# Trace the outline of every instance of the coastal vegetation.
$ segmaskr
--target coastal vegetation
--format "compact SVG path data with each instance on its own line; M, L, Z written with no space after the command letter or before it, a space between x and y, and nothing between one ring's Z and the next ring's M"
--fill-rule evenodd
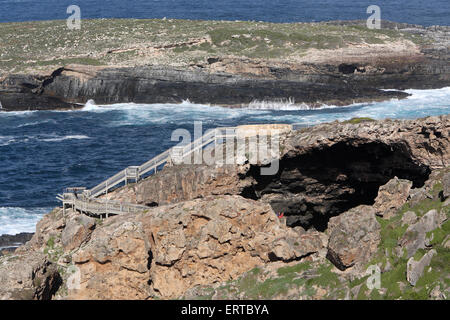
M239 21L216 21L115 19L95 19L82 21L81 30L68 30L65 20L12 23L2 23L0 37L0 72L21 72L54 69L68 64L101 65L127 65L158 64L178 66L189 66L212 56L237 56L256 59L282 59L295 60L305 56L312 49L337 49L351 46L393 43L403 40L421 43L427 40L417 35L390 29L373 30L357 25L336 25L324 23L293 23L279 24L263 22Z
M450 252L447 241L450 230L450 205L439 200L439 196L443 190L442 185L439 181L433 187L428 198L413 204L407 202L391 219L376 218L381 226L381 239L378 250L367 265L379 265L381 272L381 289L369 289L367 283L369 275L361 274L353 278L340 273L329 261L310 261L294 262L289 266L268 266L251 270L235 280L215 286L198 289L198 299L324 299L391 300L395 299L410 300L426 300L435 292L444 292L450 285L448 277L448 262L450 258ZM440 226L426 235L431 240L430 246L438 252L431 260L430 265L414 286L407 282L407 267L408 259L406 252L400 251L400 255L396 250L401 239L405 236L409 225L402 222L406 212L413 211L420 217L431 210L435 210L446 213L446 221ZM412 258L418 262L430 249L418 249Z

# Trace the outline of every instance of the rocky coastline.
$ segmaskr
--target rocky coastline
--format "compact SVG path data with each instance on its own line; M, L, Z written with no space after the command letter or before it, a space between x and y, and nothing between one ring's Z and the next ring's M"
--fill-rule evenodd
M39 59L27 56L35 64L20 72L6 64L0 68L0 101L4 111L67 109L81 108L90 98L99 104L126 103L180 103L187 100L195 103L221 105L231 107L245 107L256 101L292 101L297 104L312 107L324 105L346 105L354 103L406 98L408 94L398 91L386 91L382 89L419 89L442 88L450 85L449 56L449 27L424 27L383 21L383 29L374 32L364 29L362 21L336 22L313 24L297 24L269 25L273 29L292 28L271 36L267 30L268 26L255 24L231 26L226 21L212 26L204 22L198 22L173 20L152 22L162 29L161 33L148 35L153 41L137 40L133 43L114 43L100 52L86 52L94 48L81 49L76 59L60 55L62 48L47 54L59 57L45 56L41 57L43 67L36 67ZM208 31L203 38L193 39L189 37L180 42L178 31L184 24L193 29L202 27ZM327 39L321 32L337 33ZM12 59L26 59L4 52Z
M4 254L14 252L16 248L24 244L30 240L34 234L35 233L18 233L20 234L13 235L3 234L5 235L0 235L0 257Z
M168 165L161 171L137 183L116 189L102 197L147 206L144 213L113 216L106 219L95 218L70 209L55 208L38 222L35 233L0 236L0 299L87 299L425 299L448 300L450 296L448 283L450 194L450 115L410 120L384 120L360 119L322 124L309 128L285 132L280 136L280 151L265 163L222 165ZM62 32L66 22L57 21L4 24L0 42L6 43L0 50L0 111L79 109L91 98L98 104L127 103L180 103L184 101L238 108L266 101L283 103L287 101L309 108L406 98L408 94L399 90L450 87L449 26L426 27L383 21L382 30L368 30L361 21L283 24L173 20L101 20L83 21L86 29L79 33ZM381 286L375 289L367 285L367 270L370 265L381 271ZM262 176L259 170L273 160L280 162L277 175ZM18 34L13 42L7 34Z
M219 165L172 165L136 184L118 189L107 195L111 199L146 204L150 207L143 214L125 214L101 220L67 209L56 208L39 222L32 239L14 252L0 258L0 299L325 299L448 299L450 292L448 285L448 267L450 199L450 117L446 115L413 120L398 120L335 122L285 133L280 139L280 153L273 156L280 161L280 172L273 176L260 176L258 169L265 164ZM381 270L381 286L376 290L367 285L367 267L373 265Z

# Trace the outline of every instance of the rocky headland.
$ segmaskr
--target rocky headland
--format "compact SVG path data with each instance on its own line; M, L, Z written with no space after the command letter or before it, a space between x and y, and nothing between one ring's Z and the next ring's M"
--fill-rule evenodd
M0 235L0 256L1 256L5 253L7 253L15 250L19 246L24 244L29 241L32 237L34 233L18 233L20 234L10 235L6 234L2 235Z
M149 205L148 210L139 214L125 214L101 220L67 209L56 208L39 222L33 238L14 252L0 258L0 299L344 299L448 299L450 294L448 283L450 192L450 119L449 115L413 120L386 120L380 121L358 120L322 124L311 128L287 132L281 136L279 154L272 156L280 162L278 174L261 177L259 169L269 163L230 165L172 165L140 182L117 189L107 195L111 199ZM381 272L381 285L377 289L370 285L367 271L370 265Z
M406 93L398 91L386 91L381 89L441 88L450 85L449 58L449 27L442 26L426 27L383 21L381 30L369 30L363 21L277 24L258 22L163 20L103 20L83 20L81 30L67 30L65 21L51 21L2 24L0 56L0 100L3 111L81 108L90 98L99 104L128 102L143 103L179 103L185 100L200 103L239 107L263 101L279 102L288 101L311 107L323 105L345 105L358 102L367 102L407 97Z

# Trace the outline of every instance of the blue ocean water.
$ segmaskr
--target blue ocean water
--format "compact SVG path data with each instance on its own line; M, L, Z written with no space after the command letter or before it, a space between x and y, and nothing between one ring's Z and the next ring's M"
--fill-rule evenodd
M42 215L58 204L54 196L68 186L92 186L127 166L140 164L178 142L170 141L172 131L179 128L185 128L193 132L193 121L202 121L204 130L219 126L232 126L249 123L301 123L306 125L329 121L348 119L357 116L366 116L374 118L411 118L450 113L450 88L434 90L409 90L412 96L406 100L354 105L345 107L326 107L316 110L307 110L291 105L263 105L256 109L231 109L185 103L180 105L149 105L123 104L107 106L87 105L82 111L48 111L0 113L0 235L34 231L35 225ZM73 4L80 6L82 18L164 18L232 20L249 20L279 22L301 22L358 19L367 19L367 6L374 4L380 6L382 19L425 25L449 25L450 0L404 0L400 1L382 0L316 0L312 1L298 0L127 0L0 0L0 22L61 19L67 18L66 8Z
M449 25L450 11L450 0L430 0L426 1L418 0L316 0L185 0L43 0L0 0L0 22L63 19L68 17L66 10L68 6L73 4L78 5L81 9L82 18L169 18L192 19L221 20L249 20L279 22L304 22L334 20L340 19L344 20L367 19L366 8L371 5L378 5L381 9L382 19L425 25Z
M197 105L186 102L182 104L154 104L150 105L130 104L121 104L102 106L88 104L80 111L52 111L0 112L0 234L33 231L36 223L44 212L59 204L54 196L68 186L82 186L91 187L126 167L132 165L139 165L179 142L170 140L173 129L184 128L193 132L194 121L202 121L204 131L210 128L251 123L297 123L308 125L337 120L349 119L353 117L392 118L413 118L450 113L450 87L433 90L406 90L413 95L404 100L396 100L367 104L359 104L343 107L326 106L316 110L305 110L300 106L285 104L259 106L257 109L233 109L215 106Z

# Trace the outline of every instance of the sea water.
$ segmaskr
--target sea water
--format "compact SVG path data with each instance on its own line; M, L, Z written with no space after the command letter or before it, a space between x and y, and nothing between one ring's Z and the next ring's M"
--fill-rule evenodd
M446 114L450 114L450 87L441 89L427 90L405 90L412 95L406 99L372 103L355 104L343 107L325 106L318 109L310 109L293 101L282 103L252 103L248 108L236 109L185 102L181 104L118 104L101 106L90 102L83 109L75 111L42 111L0 112L0 234L12 234L33 231L36 223L44 213L50 211L53 206L61 205L54 197L66 187L77 186L92 187L128 166L141 164L158 154L180 142L171 140L171 135L174 130L181 128L194 132L194 121L201 121L204 130L222 126L233 126L251 123L259 124L268 123L295 123L306 126L337 120L341 121L355 117L370 117L376 119L404 119Z
M428 26L433 25L449 25L450 9L450 0L399 0L395 1L389 0L274 0L143 0L33 0L0 0L0 22L63 19L68 18L67 7L74 4L80 6L82 18L164 18L222 20L246 20L280 22L308 22L332 20L344 20L367 19L366 9L371 5L379 5L382 19Z

